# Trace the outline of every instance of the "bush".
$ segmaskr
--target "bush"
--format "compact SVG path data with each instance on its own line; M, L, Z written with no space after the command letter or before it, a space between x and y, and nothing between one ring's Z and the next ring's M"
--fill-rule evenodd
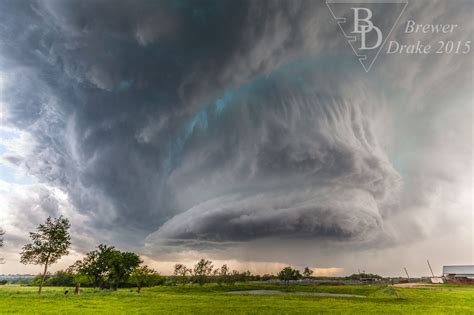
M367 273L360 273L358 274L353 274L347 277L346 278L346 279L353 280L370 279L382 279L382 277L380 275Z
M288 285L290 280L298 280L302 278L302 276L299 271L300 270L294 269L290 266L287 267L283 268L278 274L278 278L283 281Z
M57 271L55 274L47 278L45 282L45 286L57 286L70 287L75 286L76 282L75 280L75 276L71 273L64 271Z

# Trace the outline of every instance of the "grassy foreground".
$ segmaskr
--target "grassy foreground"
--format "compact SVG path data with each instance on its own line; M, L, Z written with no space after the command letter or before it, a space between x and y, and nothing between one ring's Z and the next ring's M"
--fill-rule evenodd
M258 283L230 286L221 286L210 284L200 287L196 285L145 288L140 295L129 289L121 289L115 292L95 290L90 288L84 288L80 296L64 295L64 288L45 287L42 295L38 296L34 287L7 286L0 287L0 314L14 313L33 314L190 314L283 314L304 313L309 314L329 312L334 313L395 313L404 314L408 313L453 314L474 314L474 287L441 285L434 288L396 288L399 298L393 288L382 286L348 286L296 285L288 287ZM366 298L332 297L322 297L307 295L236 295L226 294L229 290L268 289L352 294L368 296Z

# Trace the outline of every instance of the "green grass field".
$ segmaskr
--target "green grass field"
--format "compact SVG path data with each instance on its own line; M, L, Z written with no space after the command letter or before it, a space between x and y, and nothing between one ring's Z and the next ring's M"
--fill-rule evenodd
M90 288L83 288L81 296L63 295L64 288L45 287L42 295L38 296L36 287L4 286L0 287L0 314L16 313L31 314L192 314L285 314L302 313L306 314L325 313L372 313L405 314L409 313L452 314L474 314L474 287L441 285L434 288L396 288L399 298L392 287L380 286L346 286L298 285L290 286L268 285L259 283L230 286L221 286L210 284L200 287L196 285L151 287L143 289L139 296L134 289L121 289L115 292L95 290ZM225 292L236 290L249 290L251 289L268 289L352 294L368 296L366 298L344 297L322 297L307 295L232 295ZM74 290L69 288L70 293Z

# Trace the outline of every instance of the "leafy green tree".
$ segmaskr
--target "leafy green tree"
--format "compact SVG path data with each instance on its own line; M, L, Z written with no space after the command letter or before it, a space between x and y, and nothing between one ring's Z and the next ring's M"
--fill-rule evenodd
M89 277L88 277L79 271L82 266L82 261L78 260L72 265L70 266L66 269L66 272L70 273L74 278L74 283L75 287L74 294L79 295L81 291L81 285L88 285L92 284Z
M294 269L290 266L288 266L284 268L278 273L278 278L283 281L288 285L290 280L298 280L302 278L301 274L300 274L299 270L295 269Z
M117 250L113 250L112 254L108 258L108 264L109 270L108 279L110 286L113 290L116 290L120 284L128 280L129 277L133 270L140 265L141 261L140 257L136 254L131 252L121 252Z
M79 261L70 267L75 270L80 274L88 277L94 287L100 286L101 288L105 288L107 286L115 290L119 287L120 284L128 280L129 277L134 268L138 267L141 261L137 254L130 252L122 252L111 246L100 244L97 249L86 254L86 257L81 261Z
M210 260L202 259L196 264L195 264L193 272L194 272L194 276L195 282L196 282L200 285L204 285L207 281L208 276L212 273L213 267L212 263Z
M146 266L142 266L134 268L130 276L130 278L131 282L135 284L137 287L137 293L140 293L142 287L145 287L154 285L158 284L161 279L160 275L154 270L145 265Z
M36 232L30 232L30 237L33 243L26 244L23 248L21 254L21 263L26 264L35 264L45 266L42 274L38 292L40 295L42 289L49 265L56 263L63 255L67 255L71 244L69 231L70 225L69 220L61 216L58 218L54 218L48 217L45 223L38 226Z
M115 250L114 246L108 246L100 243L97 250L94 250L86 254L86 257L81 261L76 261L70 268L76 271L77 273L87 277L92 284L94 288L100 286L98 287L104 288L106 284L109 273L109 262Z
M305 267L303 272L303 276L306 278L310 278L313 273L313 270L308 267Z
M179 280L183 285L187 283L188 281L188 275L190 275L192 274L192 270L183 264L175 264L174 269L174 275L178 277Z

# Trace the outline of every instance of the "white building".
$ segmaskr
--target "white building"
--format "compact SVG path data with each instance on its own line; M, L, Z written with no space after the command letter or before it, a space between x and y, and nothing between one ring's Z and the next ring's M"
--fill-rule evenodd
M443 275L444 277L453 278L470 278L474 279L474 265L459 265L455 266L443 266Z

